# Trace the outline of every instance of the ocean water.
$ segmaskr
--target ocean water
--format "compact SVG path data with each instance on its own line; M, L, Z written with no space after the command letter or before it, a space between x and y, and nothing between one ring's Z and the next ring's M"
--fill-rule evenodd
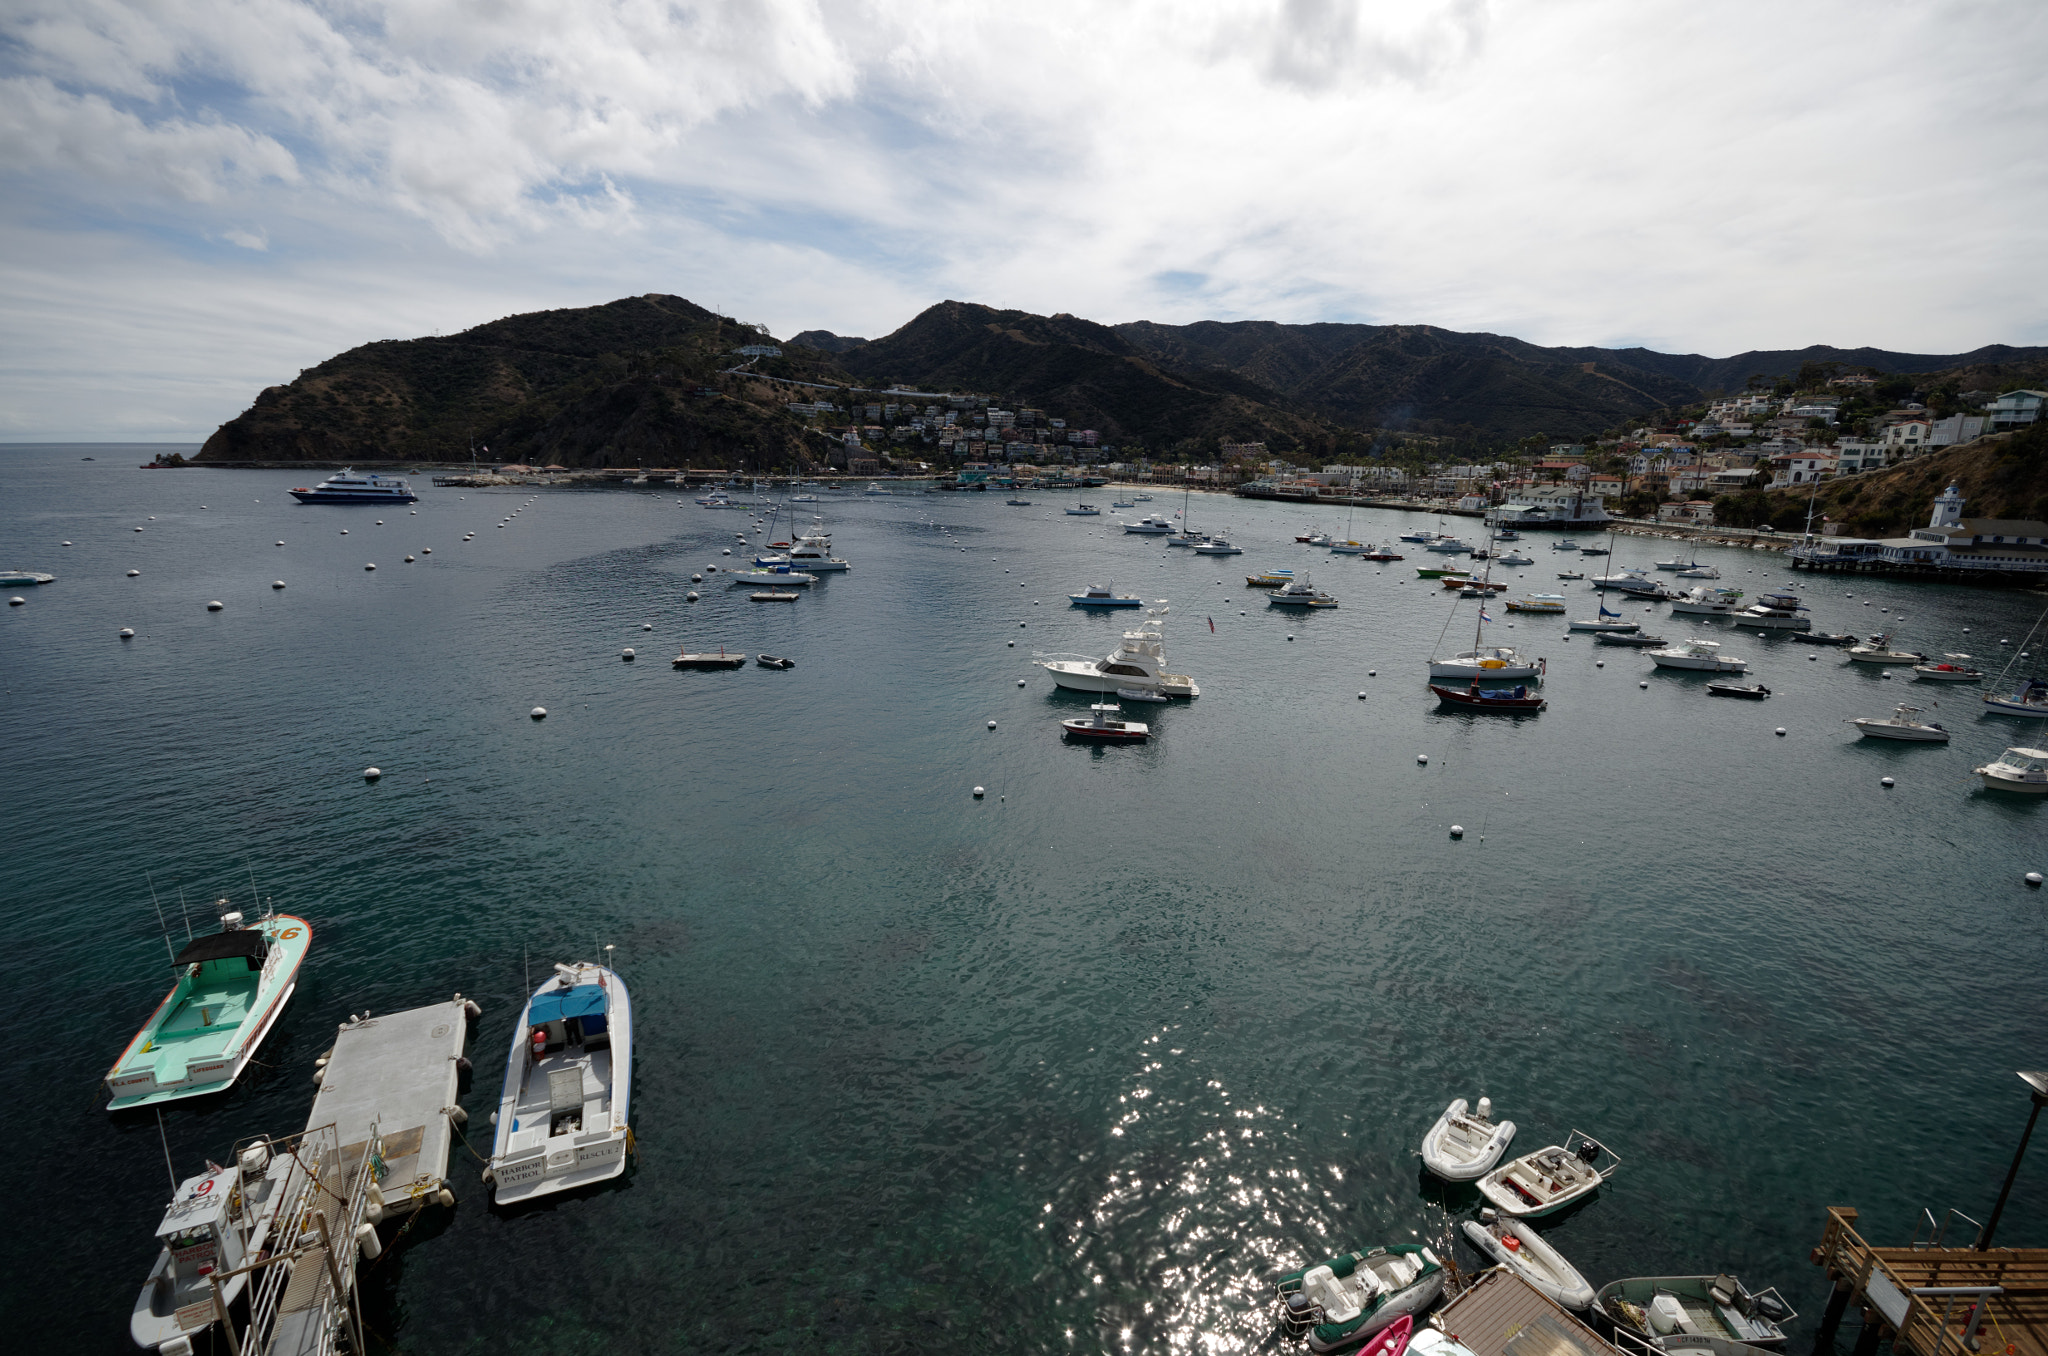
M366 1318L380 1352L1249 1352L1271 1345L1273 1277L1348 1246L1449 1238L1477 1196L1427 1179L1415 1146L1450 1097L1491 1095L1525 1151L1583 1129L1621 1155L1620 1175L1546 1233L1589 1279L1730 1269L1783 1290L1812 1326L1825 1292L1806 1256L1834 1203L1859 1207L1868 1237L1902 1243L1923 1208L1986 1217L2028 1109L2013 1069L2044 1066L2048 898L2021 877L2048 867L2048 806L1980 790L1969 769L2039 729L1978 712L1973 694L1878 675L1780 636L1723 635L1774 697L1742 704L1543 618L1500 613L1491 634L1548 658L1547 712L1521 721L1441 713L1422 685L1428 655L1470 643L1473 609L1399 565L1335 559L1291 541L1316 515L1301 506L1194 497L1195 526L1228 529L1247 554L1210 560L1059 511L1074 495L835 497L818 506L852 569L777 607L691 573L739 561L749 514L707 512L667 491L431 490L412 511L299 506L284 492L308 472L135 470L154 448L0 448L0 563L59 575L0 618L8 829L0 866L0 933L18 979L3 1122L18 1223L1 1246L0 1317L15 1351L120 1351L169 1183L154 1119L108 1117L96 1081L166 986L155 891L177 935L256 892L315 927L298 994L242 1085L164 1118L181 1175L250 1133L298 1130L334 1022L465 993L483 1004L466 1107L481 1131L528 971L610 945L637 1003L636 1167L609 1187L501 1215L464 1162L455 1212L432 1211L367 1274ZM1071 747L1056 730L1086 699L1055 694L1033 651L1107 652L1130 619L1070 609L1064 596L1094 581L1169 601L1167 656L1202 698L1133 712L1157 732L1142 748ZM2042 609L2039 595L1800 576L1817 624L2005 662ZM1956 731L1946 748L1860 742L1845 721L1913 699ZM1242 577L1264 566L1309 567L1340 609L1284 616ZM2048 1164L2035 1149L1999 1238L2048 1245ZM794 657L792 671L672 672L673 650L722 646ZM1514 584L1594 606L1538 536ZM1734 588L1787 580L1781 556L1701 547ZM1361 510L1355 534L1383 540L1428 518ZM1669 545L1620 540L1614 561L1647 565Z

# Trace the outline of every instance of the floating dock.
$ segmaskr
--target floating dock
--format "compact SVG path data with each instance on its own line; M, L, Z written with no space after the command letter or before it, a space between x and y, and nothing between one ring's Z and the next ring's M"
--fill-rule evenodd
M444 1190L455 1125L467 1117L456 1103L466 1035L468 1003L459 996L449 1001L397 1013L361 1018L341 1025L323 1071L307 1127L335 1125L345 1165L360 1159L373 1136L380 1136L383 1171L377 1179L385 1217L410 1213Z
M1429 1320L1479 1356L1525 1356L1539 1352L1547 1356L1621 1356L1618 1351L1581 1320L1559 1306L1521 1278L1500 1266L1469 1277L1457 1277L1464 1288Z
M745 664L748 656L744 653L727 654L722 652L716 654L683 652L671 664L676 669L735 669Z
M1976 1248L1973 1241L1965 1246L1943 1245L1946 1224L1929 1228L1930 1237L1902 1247L1874 1247L1856 1232L1857 1209L1830 1206L1823 1243L1813 1250L1812 1260L1825 1269L1835 1288L1822 1319L1821 1340L1828 1343L1849 1306L1861 1309L1863 1323L1853 1349L1856 1356L1872 1356L1880 1340L1889 1339L1897 1356L1968 1356L1977 1351L2025 1356L2048 1356L2048 1248Z

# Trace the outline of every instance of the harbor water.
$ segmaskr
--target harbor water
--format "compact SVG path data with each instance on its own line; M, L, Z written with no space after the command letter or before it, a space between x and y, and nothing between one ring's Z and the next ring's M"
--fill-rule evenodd
M1619 1176L1545 1233L1588 1278L1726 1271L1781 1288L1811 1332L1825 1289L1807 1260L1829 1204L1856 1205L1873 1241L1906 1242L1923 1208L1987 1217L2028 1110L2013 1069L2043 1067L2048 959L2047 804L1982 790L1970 770L2044 724L1980 713L1976 691L1850 665L1839 651L1615 603L1668 638L1713 634L1774 695L1742 703L1544 617L1491 611L1488 639L1546 658L1548 711L1523 719L1441 712L1423 684L1427 658L1471 645L1475 606L1414 574L1437 557L1374 564L1296 545L1315 509L1195 495L1193 526L1228 531L1245 555L1207 558L1116 527L1180 496L1110 512L1111 494L828 496L816 506L851 569L774 606L726 584L753 515L702 510L678 490L431 489L412 507L299 506L285 492L315 472L136 469L156 448L14 446L0 451L0 564L58 575L0 618L9 840L0 860L0 932L17 979L4 1122L17 1220L1 1245L0 1314L14 1351L120 1352L170 1184L250 1134L298 1130L337 1022L465 994L483 1005L465 1104L480 1149L520 998L554 960L615 958L636 1003L635 1167L608 1187L498 1214L458 1144L456 1210L430 1209L364 1273L372 1346L388 1352L1246 1352L1273 1348L1272 1279L1342 1248L1449 1237L1478 1196L1427 1179L1415 1150L1448 1099L1490 1095L1526 1152L1582 1129L1621 1156ZM108 1116L97 1080L167 987L155 893L176 941L258 894L315 929L296 996L240 1086L154 1115ZM1790 587L1825 631L1897 630L1902 645L2002 670L2042 608L2042 595L1791 573L1780 554L1699 547L1729 588ZM1054 691L1033 651L1108 653L1133 615L1072 609L1065 597L1095 582L1170 603L1165 652L1201 698L1125 710L1155 729L1143 747L1077 747L1057 731L1088 699ZM1592 615L1596 595L1558 569L1603 570L1531 533L1508 581ZM2048 1162L2038 1145L2007 1206L2001 1243L2048 1245ZM1848 721L1908 701L1954 731L1946 747L1860 741ZM1265 567L1306 568L1340 608L1290 616L1243 580ZM671 655L721 647L793 657L790 671L673 672ZM1382 542L1431 518L1360 509L1351 533ZM1618 539L1612 563L1648 566L1671 542Z

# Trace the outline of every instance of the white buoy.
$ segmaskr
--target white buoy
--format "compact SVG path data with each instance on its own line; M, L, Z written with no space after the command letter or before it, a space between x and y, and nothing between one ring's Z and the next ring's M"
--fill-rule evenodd
M1360 690L1357 695L1360 700L1366 699L1367 694L1364 690Z
M1007 647L1014 648L1015 641L1010 641L1005 643Z
M156 521L156 517L152 515L147 516L147 521Z
M383 520L375 520L374 525L382 526L384 524Z
M997 727L997 722L993 720L987 721L987 728L994 731Z
M369 781L375 781L381 778L381 769L373 766L365 769L363 773L364 780Z
M1017 685L1019 688L1026 686L1026 680L1022 679L1017 679Z
M218 611L223 610L224 604L217 600L209 602L206 606L208 611Z
M1881 779L1881 786L1888 788L1892 788L1895 784L1894 779L1890 777L1885 777Z
M703 577L701 573L694 573L692 577L692 582L702 582Z
M1295 638L1294 636L1290 635L1286 637L1287 641L1292 642Z
M1648 685L1647 681L1641 681L1639 684L1639 688L1643 689L1647 689Z
M1774 732L1778 737L1784 737L1787 732L1785 727L1777 727Z
M411 555L406 555L403 559L405 563L415 563L415 557Z
M125 573L127 573L127 577L134 578L139 576L141 572L135 569L131 569Z
M140 533L144 531L143 527L138 526L133 529L136 533Z
M699 600L699 593L692 591L686 594L686 601L694 602Z
M537 706L530 713L530 717L536 721L544 719L547 715L546 708Z
M641 628L643 632L650 632L654 629L652 623L643 623Z
M1886 680L1890 680L1893 676L1889 670L1880 671L1880 678Z
M340 529L340 535L348 535L348 529Z
M365 571L373 571L378 567L373 563L366 563L364 567Z
M1465 833L1462 825L1453 824L1450 828L1450 837L1454 839L1461 839Z
M2043 885L2043 874L2039 872L2028 872L2023 878L2028 887L2039 888Z
M9 606L19 606L24 605L26 601L25 597L19 596L13 596L9 598Z
M1818 656L1816 655L1808 655L1809 662L1817 662Z
M973 793L974 798L983 798L985 794L985 788L978 785L973 788Z
M731 556L731 550L728 548L722 550L722 555L727 556Z
M1604 660L1596 660L1596 668L1604 668Z
M1020 621L1019 624L1020 629L1026 627L1027 623Z
M119 638L126 639L130 639L134 637L135 633L131 628L124 627L118 632Z
M285 581L279 580L274 580L271 586L274 590L283 590L286 586Z
M1424 754L1422 755L1417 755L1416 761L1418 765L1426 765L1428 762L1428 756Z
M432 554L432 548L422 548L421 554Z
M622 650L621 657L623 660L632 661L635 657L635 652L633 648L627 647Z

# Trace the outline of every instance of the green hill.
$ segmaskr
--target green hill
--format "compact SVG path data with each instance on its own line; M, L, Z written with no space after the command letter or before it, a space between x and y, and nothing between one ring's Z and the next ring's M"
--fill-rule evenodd
M1782 531L1803 531L1811 502L1816 533L1824 518L1840 525L1843 536L1896 537L1927 521L1933 500L1948 484L1958 485L1966 497L1965 516L2048 520L2048 425L2036 425L2019 433L1991 436L1880 471L1823 481L1817 492L1756 492L1716 501L1716 519L1724 525L1745 526L1767 523Z
M721 372L739 361L730 350L763 339L757 331L676 297L652 294L597 306L514 315L452 336L378 342L351 349L259 394L252 406L206 440L201 461L466 461L473 441L491 460L572 466L709 464L758 471L823 460L827 444L780 407L788 392ZM847 380L843 371L800 355L755 363L753 371L800 379Z

